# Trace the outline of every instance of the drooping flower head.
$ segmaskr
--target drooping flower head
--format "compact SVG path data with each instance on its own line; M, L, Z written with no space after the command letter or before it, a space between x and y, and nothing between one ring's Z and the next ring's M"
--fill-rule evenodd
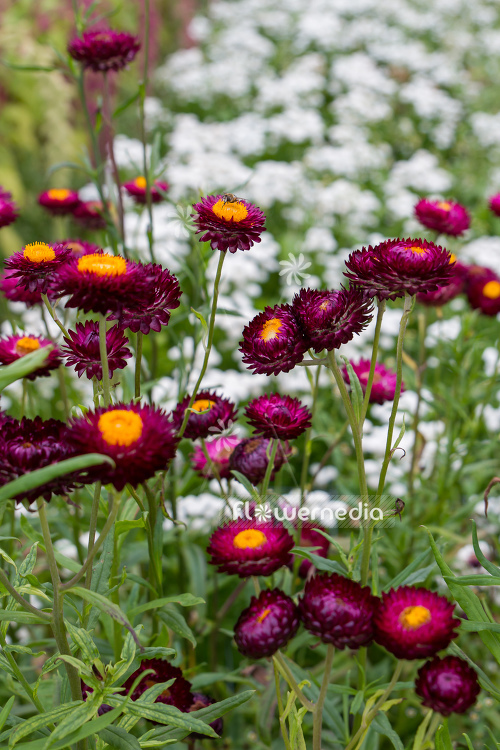
M193 206L196 213L192 215L197 229L196 233L204 233L199 241L210 241L212 249L234 253L238 250L249 250L255 243L260 243L265 221L265 215L258 207L230 194L203 197L200 202Z
M124 182L123 187L134 200L134 202L141 205L145 205L147 202L146 179L144 176L140 176L133 180L125 183ZM151 202L155 204L163 201L165 198L163 194L167 192L169 188L169 184L166 182L155 180L153 184L150 186Z
M83 255L94 254L101 251L101 249L97 244L88 242L81 239L67 239L58 243L58 246L71 252L71 257L79 258Z
M471 307L478 310L482 313L489 316L496 316L500 311L500 277L489 268L473 265L468 268L465 282L467 298Z
M241 440L232 452L229 459L229 465L231 470L236 470L245 476L252 484L256 485L263 481L266 473L270 458L272 448L269 439L256 437L258 438L249 438ZM279 444L275 457L273 469L271 475L271 480L274 480L275 474L282 466L291 452L287 444Z
M0 487L31 472L72 457L74 453L73 447L64 439L66 426L63 422L53 419L43 421L39 416L32 420L24 418L19 422L11 418L3 421L0 437ZM17 495L14 499L19 502L25 501L31 504L40 496L49 501L52 494L63 495L75 487L70 476L62 476L47 482L42 486Z
M422 700L423 705L446 716L452 713L464 713L476 702L480 689L477 673L464 659L451 655L443 658L435 657L420 668L415 683L415 692Z
M108 29L84 32L81 37L74 37L68 45L68 51L72 58L82 63L84 68L89 68L96 72L105 72L111 70L117 71L127 66L135 57L140 47L140 43L137 37L131 34Z
M96 253L84 255L78 258L71 258L60 271L57 281L54 286L59 296L70 295L65 307L76 307L87 313L91 311L104 314L119 311L128 304L137 303L146 292L151 276L147 271L146 267L117 255L111 255L100 251Z
M306 629L325 643L331 644L340 649L346 648L355 649L369 644L373 639L374 629L373 620L377 599L372 594L369 588L336 573L329 574L325 573L313 577L306 584L303 595L299 599L300 617Z
M183 436L190 439L205 438L213 435L218 428L221 432L235 421L237 416L237 410L234 404L228 399L224 398L209 390L204 390L197 393L196 398L192 405L185 431ZM173 423L178 431L181 427L191 397L188 393L176 407L172 414Z
M236 646L243 655L253 659L258 659L271 656L291 639L296 633L300 624L299 619L298 609L292 599L283 592L277 588L272 590L263 590L258 597L252 597L250 604L240 615L234 629Z
M375 367L375 371L369 401L372 403L382 404L387 401L393 401L396 388L397 374L382 364L377 362ZM352 362L350 363L359 381L364 395L368 381L371 363L369 359L362 359L357 363ZM345 381L349 386L350 382L347 367L343 366L342 373ZM402 385L402 392L404 389L404 385Z
M122 309L120 313L113 313L109 319L118 319L120 329L128 328L135 333L140 332L146 335L152 330L158 332L169 323L171 311L179 306L182 293L177 278L167 269L155 264L147 264L144 271L150 276L150 280L140 299L133 304L133 300Z
M254 575L268 576L289 562L290 552L294 545L293 537L283 525L276 522L229 521L215 530L210 539L207 551L211 556L210 563L219 567L219 571L237 575L242 578Z
M294 297L292 305L293 311L308 348L312 348L317 354L325 349L330 350L338 348L352 339L354 334L358 334L364 329L371 319L371 302L360 290L343 288L339 291L324 291L309 289L303 289Z
M416 217L423 226L441 233L453 236L459 236L470 227L470 217L466 208L459 203L451 201L429 200L424 198L417 203L414 210Z
M265 394L251 401L244 411L249 423L254 429L256 435L268 438L280 438L285 440L297 438L311 425L312 415L308 408L301 403L299 399L275 393L271 394Z
M310 551L322 558L327 558L330 545L328 539L319 532L319 530L326 531L324 527L316 522L308 521L306 522L301 522L300 539L298 546L304 548L316 548ZM306 578L314 565L308 558L302 558L298 570L298 575L302 578ZM294 555L289 567L294 570L294 560L296 556ZM297 520L294 525L297 525Z
M14 335L0 339L0 363L3 365L8 365L33 352L46 347L52 347L43 365L25 377L32 381L38 377L48 376L52 370L56 369L61 363L60 349L51 341L40 336L24 335Z
M207 707L215 703L214 699L207 695L199 693L193 693L193 702L188 711L193 712ZM220 717L209 724L209 725L219 736L222 735L223 729L223 719ZM205 739L207 736L196 732L193 732L188 735L188 739L192 740L199 739Z
M61 349L65 357L65 365L74 367L79 378L85 373L87 378L95 377L102 381L102 366L100 357L99 336L99 323L92 321L87 321L83 323L76 323L76 331L68 330L69 338L65 337L64 340L67 345ZM128 347L128 338L115 325L106 332L106 345L110 378L115 370L125 368L127 364L126 359L132 357L132 353Z
M92 230L96 230L105 229L107 225L105 215L105 209L101 201L80 201L73 211L73 217L86 228Z
M105 464L89 470L89 482L100 480L103 484L112 483L119 491L128 483L135 487L155 475L157 471L166 470L176 451L178 441L175 435L175 430L167 414L159 409L148 405L119 403L109 407L103 407L88 412L82 417L70 420L67 439L74 448L76 454L100 453L109 456L115 463L115 468Z
M452 639L458 635L454 630L460 625L460 620L453 617L455 607L446 598L426 589L409 586L403 586L383 594L375 614L375 641L384 647L399 659L420 659L432 656L449 645Z
M128 693L137 677L149 669L154 672L146 675L132 693L131 701L139 700L145 691L157 684L167 682L174 678L174 683L156 698L155 703L161 703L175 707L184 712L188 712L193 702L194 697L191 691L191 683L184 678L181 669L162 659L155 658L142 660L139 668L129 676L123 685Z
M281 372L288 372L301 361L308 347L302 336L290 305L284 304L273 307L266 307L264 311L258 314L243 330L243 339L240 346L240 350L243 354L243 362L256 373L271 375L276 375Z
M13 302L22 302L29 308L39 304L43 304L41 293L37 290L32 293L19 284L19 279L11 274L15 273L15 272L8 270L3 272L0 277L0 288L7 299ZM49 298L50 296L50 289L49 291Z
M229 461L232 452L242 440L233 435L221 437L205 442L205 448L208 455L208 460L201 446L196 445L191 460L194 470L207 479L215 478L216 473L219 478L230 478L231 476Z
M362 289L368 294L383 299L395 299L403 296L407 293L413 295L419 292L433 291L447 283L453 274L453 265L450 253L445 249L424 239L402 239L388 240L374 247L370 246L353 252L346 262L347 271L343 274L354 284Z
M38 292L45 295L63 265L65 264L70 256L70 252L66 249L43 242L37 242L27 245L19 252L15 253L5 260L5 268L11 272L11 278L17 278L21 286L31 293Z
M13 201L11 193L5 190L0 185L0 228L7 226L15 221L19 213L16 203Z
M449 281L446 285L438 287L435 291L423 292L417 294L417 301L422 304L429 306L440 307L452 300L464 291L466 286L466 281L468 273L468 266L456 260L456 256L452 254L451 261L454 262L452 275Z
M54 188L40 194L38 200L39 204L49 211L53 215L65 215L73 213L79 204L80 200L77 192L69 189L62 189Z
M497 216L500 216L500 194L496 194L490 198L489 201L489 207L492 212L493 213Z

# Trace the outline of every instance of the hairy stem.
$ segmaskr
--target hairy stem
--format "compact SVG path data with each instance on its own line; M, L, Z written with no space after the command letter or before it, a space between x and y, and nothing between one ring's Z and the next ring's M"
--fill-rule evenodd
M288 684L302 704L305 707L311 712L315 712L315 704L306 697L299 686L286 662L286 661L282 653L279 650L274 654L273 659L277 664L278 669Z

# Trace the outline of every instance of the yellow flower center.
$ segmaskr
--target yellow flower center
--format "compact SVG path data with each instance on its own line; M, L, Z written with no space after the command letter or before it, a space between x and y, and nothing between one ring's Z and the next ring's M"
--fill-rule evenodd
M96 253L83 256L78 260L78 271L81 273L92 273L98 276L120 276L125 274L127 269L127 262L122 256L113 256L109 254L100 254Z
M56 256L55 252L48 244L41 242L38 242L26 245L23 254L24 258L32 262L37 263L54 260Z
M213 206L212 210L216 215L218 217L230 221L239 222L245 219L248 215L248 210L242 202L225 202L221 199Z
M192 410L198 413L207 412L205 411L210 411L216 402L208 399L201 399L195 401L192 406Z
M29 354L34 351L40 349L40 343L37 338L28 337L24 337L19 339L15 346L16 352L22 356Z
M134 181L135 186L139 188L140 189L146 189L147 183L146 178L143 176L138 176Z
M416 630L431 620L431 612L426 607L419 605L415 606L410 606L405 608L401 613L399 617L399 621L404 628L408 630Z
M136 442L141 436L143 428L143 423L141 417L135 412L129 410L119 409L104 412L100 417L98 423L98 428L105 442L110 445L129 446Z
M437 205L438 208L443 210L448 211L452 208L451 204L448 202L438 202Z
M483 295L489 299L496 299L500 297L500 283L497 281L492 280L492 281L487 282L483 288Z
M279 332L283 325L282 321L277 318L272 318L264 323L260 335L261 339L266 342L273 339L277 337Z
M451 253L450 252L450 257L449 264L452 264L456 262L457 260L457 256L455 254Z
M50 189L47 194L51 200L62 201L66 199L71 196L71 191L67 189Z
M239 549L254 549L263 545L267 540L265 534L259 530L255 529L248 529L238 533L234 538L233 542L233 546Z
M262 623L271 612L271 608L267 608L256 618L257 622Z
M409 251L410 251L414 254L422 255L426 253L427 252L427 248L419 246L411 246L404 248Z

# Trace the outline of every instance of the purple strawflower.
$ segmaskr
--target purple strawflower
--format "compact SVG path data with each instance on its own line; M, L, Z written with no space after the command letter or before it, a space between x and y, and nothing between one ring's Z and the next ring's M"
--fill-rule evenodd
M251 401L244 411L249 423L254 429L256 435L268 438L294 439L301 435L311 424L312 416L308 408L301 403L299 399L274 393L275 394L265 394Z
M300 624L298 609L292 599L279 589L261 591L258 597L252 597L250 604L240 615L234 629L236 646L242 654L252 659L258 659L271 656L288 642L296 633Z
M61 268L65 265L70 257L70 251L59 246L52 246L43 242L35 242L24 247L22 251L15 253L5 260L5 267L10 273L10 278L17 278L20 285L30 293L46 294L55 281Z
M485 315L492 316L496 316L500 311L500 277L492 270L486 267L473 265L468 268L465 281L467 298L471 307L478 310Z
M220 572L237 575L242 578L254 575L268 576L290 561L290 552L294 545L294 538L283 525L276 522L229 521L216 529L211 536L207 550L211 556L210 563L217 566Z
M229 427L236 420L237 410L234 404L228 399L224 398L209 390L204 390L198 392L192 405L183 436L192 439L211 437L217 432L222 432ZM187 394L174 410L172 414L173 423L177 430L181 428L191 396Z
M234 253L238 250L249 250L254 244L261 241L261 235L264 230L265 216L261 209L254 205L229 194L206 197L192 207L197 211L194 215L194 223L197 228L196 233L204 232L199 241L210 241L212 249Z
M435 291L423 292L417 294L417 301L422 304L429 306L440 307L452 300L465 290L469 267L461 262L456 261L456 256L452 255L452 259L454 262L452 275L447 284L443 286L439 286Z
M435 657L420 668L415 683L415 692L422 700L423 705L446 716L452 713L465 713L476 702L480 689L477 673L464 659L450 655L442 659Z
M65 365L74 366L79 378L85 373L87 378L91 379L96 376L97 380L102 380L102 366L100 357L99 338L99 322L87 321L83 323L76 323L76 331L68 330L69 338L64 338L66 345L61 350L65 356ZM127 364L126 359L132 357L132 353L128 347L128 338L115 326L106 331L106 345L110 378L115 370L125 368Z
M11 193L5 190L0 185L0 228L7 226L15 221L19 213L16 203L13 201Z
M240 350L243 354L243 362L256 373L269 375L284 372L288 372L301 362L308 346L301 334L291 306L287 304L272 307L266 307L264 311L258 314L244 329Z
M92 230L96 230L105 229L107 225L105 215L105 207L101 201L89 201L85 202L81 201L73 210L72 214L75 219L86 228Z
M71 253L70 257L79 258L84 255L94 254L102 251L101 248L96 244L77 238L79 239L67 239L58 243L58 247L69 250Z
M35 305L43 303L41 292L37 290L32 293L19 284L19 279L12 274L16 272L6 270L0 277L0 288L7 299L13 302L22 302L29 308ZM50 289L49 291L49 298L50 296Z
M139 668L129 676L123 685L128 693L138 676L148 670L153 670L152 674L146 675L132 693L131 700L135 701L140 699L145 691L157 684L167 682L174 678L174 683L156 698L155 703L162 703L166 705L173 706L184 712L189 712L194 697L191 691L191 683L184 678L181 669L162 659L154 658L141 661Z
M229 461L230 470L236 470L245 476L252 484L256 485L263 481L266 473L272 448L270 439L262 438L248 438L241 441L232 452ZM278 446L271 475L271 480L274 480L275 473L282 467L291 451L286 443Z
M417 203L414 210L416 217L423 226L441 233L453 236L459 236L470 227L470 217L466 208L459 203L451 201L442 201L436 200L432 201L424 198Z
M78 193L69 189L59 189L51 189L39 195L38 202L42 206L53 215L65 215L72 214L80 203Z
M138 205L145 205L147 202L146 179L142 175L131 181L127 182L123 184L123 187ZM150 186L151 202L155 204L161 202L165 199L163 194L167 192L169 188L169 183L156 180Z
M50 375L50 372L58 367L61 363L60 350L52 341L39 336L31 336L14 335L0 339L0 364L4 365L8 365L33 352L46 347L52 347L43 365L25 377L30 380Z
M81 37L74 37L68 45L68 51L72 58L82 63L84 68L89 68L96 72L105 72L111 70L117 71L128 65L135 57L140 47L140 43L137 37L131 34L108 29L84 32Z
M397 374L380 363L376 363L373 381L369 399L370 403L382 404L387 401L392 401L394 398L396 387ZM350 362L353 369L360 382L361 388L364 394L367 386L370 368L371 363L369 359L362 359L357 363ZM347 367L343 366L342 371L343 377L346 383L350 385L350 381ZM403 384L401 390L405 390Z

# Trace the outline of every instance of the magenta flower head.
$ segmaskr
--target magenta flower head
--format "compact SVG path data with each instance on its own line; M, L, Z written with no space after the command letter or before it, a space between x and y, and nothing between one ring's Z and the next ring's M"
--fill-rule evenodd
M293 298L293 311L308 348L312 348L317 354L325 349L330 350L338 348L352 339L355 334L359 334L371 320L372 302L362 291L355 289L343 289L339 291L322 291L310 289L303 289Z
M493 213L497 216L500 216L500 194L496 194L490 198L489 201L489 207L492 212Z
M231 453L242 440L232 435L228 435L205 442L205 448L208 455L208 460L201 446L196 445L191 458L193 469L205 478L210 479L216 476L227 479L231 477L230 464L229 464Z
M417 293L417 301L427 306L439 307L446 304L464 291L466 286L466 281L468 273L468 266L457 261L455 255L451 253L451 259L454 263L452 276L447 284L443 286L439 286L435 291Z
M460 620L453 617L455 605L450 603L446 598L424 588L417 588L410 586L403 586L383 594L375 614L375 641L384 647L399 659L421 659L433 656L439 651L446 648L457 635L454 631L460 624Z
M72 254L68 257L80 258L83 255L95 254L96 253L101 252L101 248L97 244L88 242L81 239L67 239L58 243L58 247L69 250Z
M500 278L495 272L488 268L473 265L468 268L466 279L466 292L469 303L472 308L478 310L482 313L489 316L496 316L500 311Z
M435 657L420 668L415 683L415 692L422 700L423 705L446 716L452 713L464 713L476 702L480 689L477 673L465 660L455 656L447 656L442 659Z
M347 648L356 649L369 644L373 639L373 618L377 600L371 593L371 589L336 573L316 575L306 583L303 595L299 599L300 616L305 628L324 643L332 644L339 649Z
M270 440L265 438L248 438L240 441L231 454L229 461L230 470L236 470L245 476L252 484L256 485L263 481L269 463L271 450ZM291 452L287 444L280 443L277 450L271 475L271 480L274 480L275 474L282 466L286 461Z
M72 58L82 63L84 68L89 68L96 72L105 72L111 70L118 71L127 66L135 57L140 47L138 37L128 33L107 29L85 32L81 36L73 38L68 45L68 52Z
M211 536L207 550L211 556L210 563L217 566L220 572L237 575L242 578L255 575L268 576L289 562L290 552L294 545L293 537L282 524L270 521L266 522L260 522L235 520L228 522L217 528Z
M370 403L382 404L387 401L393 401L395 393L396 387L397 374L380 363L376 363L374 377L369 399ZM363 393L365 393L367 385L371 363L369 359L362 359L356 364L352 362L350 363L355 373L359 380ZM342 373L345 381L349 386L350 382L347 367L343 366ZM402 385L402 392L404 388Z
M0 228L7 226L15 221L19 213L16 203L13 201L11 193L5 190L0 185Z
M263 590L258 597L252 596L250 604L240 615L234 629L235 642L240 653L252 659L258 659L271 656L288 642L296 633L300 624L298 610L292 599L279 589Z
M141 298L145 295L151 276L146 267L117 255L114 256L100 251L100 252L70 259L61 269L54 287L58 296L70 295L65 307L78 308L87 313L91 311L104 314L119 311L128 304L134 303L139 304Z
M133 692L131 696L132 701L139 700L145 691L157 684L167 682L174 679L174 683L156 698L155 703L162 703L166 705L173 706L184 712L189 712L194 697L191 691L191 683L184 678L181 669L174 666L165 660L154 658L141 661L139 668L129 676L123 685L126 694L131 688L136 679L147 670L153 670L151 674L146 675Z
M238 250L248 250L256 243L261 242L261 235L264 230L265 215L258 207L231 194L203 197L200 202L193 206L196 213L192 215L197 228L196 233L204 233L199 241L209 241L213 250L228 251L234 253Z
M68 443L73 446L76 455L98 453L109 456L115 462L115 468L104 464L89 470L87 483L100 480L103 484L112 483L116 489L121 490L128 483L135 487L155 475L157 471L166 470L176 451L178 441L169 416L159 409L148 405L119 403L112 406L89 411L82 417L70 420L67 436Z
M59 246L54 246L41 242L35 242L24 247L22 251L12 254L5 262L5 267L10 273L11 278L17 278L20 285L30 293L38 292L42 294L47 293L57 274L67 261L71 252Z
M254 429L256 435L268 438L293 439L299 437L311 424L312 415L308 408L303 405L299 399L275 393L271 394L265 394L250 401L245 410L245 414L249 423Z
M423 226L441 233L453 236L459 236L470 227L470 217L466 208L462 205L452 201L442 201L436 200L432 201L424 198L417 203L414 210L416 217Z
M185 431L183 436L190 439L205 438L221 432L230 427L237 417L237 410L234 404L228 399L224 398L209 390L203 390L198 393L192 405ZM181 427L191 396L187 394L182 401L178 404L172 414L173 423L178 431Z
M182 293L177 278L167 270L156 264L148 264L144 268L150 280L140 300L123 308L120 313L113 313L109 319L118 319L120 329L130 328L133 333L142 332L145 336L152 330L158 332L169 323L171 311L179 306Z
M212 697L199 693L193 693L193 702L188 710L190 712L196 711L208 707L216 702ZM209 724L209 725L219 736L222 735L223 729L223 719L220 717ZM199 739L205 739L207 736L196 732L193 732L188 735L188 739L192 740Z
M87 378L91 379L96 376L97 380L102 380L102 366L100 357L99 338L99 323L92 321L87 321L83 323L76 323L76 331L68 330L69 338L65 337L64 340L67 345L61 349L67 366L74 366L79 378L85 373ZM114 371L125 368L127 364L126 359L132 357L132 353L128 347L128 339L115 325L106 332L106 345L110 378Z
M49 375L51 371L57 368L61 363L60 349L50 340L40 337L30 335L26 336L18 335L14 335L0 339L0 363L3 365L8 365L33 352L46 347L52 347L43 365L25 377L29 380L34 380L38 377L44 377Z
M362 289L369 295L384 299L395 299L403 296L407 293L413 295L419 292L435 291L439 286L446 285L453 274L453 265L451 255L446 249L422 239L397 239L384 242L374 247L370 246L353 252L345 263L348 270L344 274L353 284Z
M101 201L88 201L86 202L80 201L73 211L73 216L81 225L90 230L96 230L105 229L107 225L104 213L105 209Z
M3 422L0 438L0 487L28 473L51 465L72 457L74 453L73 447L65 440L66 424L53 418L43 422L39 416L32 420L24 418L20 421L9 418ZM25 501L30 504L41 496L48 502L53 494L60 495L66 494L75 487L69 475L51 480L40 487L20 494L15 497L17 502Z
M123 184L123 187L134 200L135 204L143 205L147 204L146 177L140 176L132 181L127 182ZM151 202L155 204L161 202L165 199L163 194L169 190L169 185L168 183L156 180L150 187Z
M302 361L304 354L308 347L302 336L290 305L285 304L267 308L256 316L243 330L243 339L240 346L240 350L243 354L243 362L256 373L270 375L289 371Z
M6 298L13 302L22 302L29 308L39 304L43 304L41 293L37 290L32 293L19 284L19 279L11 274L16 273L12 271L5 271L0 276L0 288Z
M298 546L304 548L316 548L311 551L322 558L327 558L330 545L329 541L317 530L326 531L326 529L317 522L308 521L306 522L301 522L300 539ZM305 558L301 558L298 574L301 578L306 578L310 570L314 568L314 564L309 560ZM292 571L294 567L294 560L292 560L289 566Z
M64 215L71 214L77 207L81 203L77 192L67 189L51 189L39 195L38 203L53 215Z

